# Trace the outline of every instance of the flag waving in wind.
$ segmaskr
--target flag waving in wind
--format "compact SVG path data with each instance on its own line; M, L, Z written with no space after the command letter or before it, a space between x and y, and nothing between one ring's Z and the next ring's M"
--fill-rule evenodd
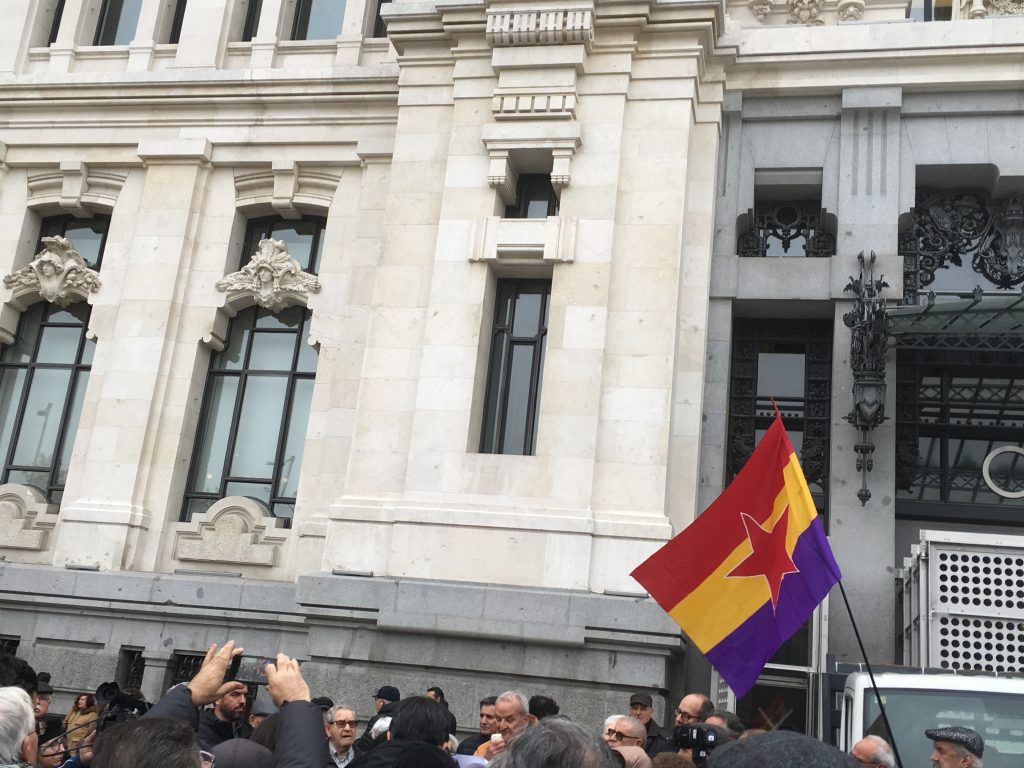
M716 501L689 526L633 571L632 575L670 615L719 672L739 698L748 692L773 654L803 624L841 576L782 420L778 415L744 467Z

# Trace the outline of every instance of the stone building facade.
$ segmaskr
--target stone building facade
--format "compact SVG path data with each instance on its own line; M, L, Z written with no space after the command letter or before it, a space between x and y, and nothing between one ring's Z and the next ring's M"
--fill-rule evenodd
M757 440L767 396L776 395L799 446L874 659L893 659L897 642L894 572L920 527L964 525L1014 531L1018 500L990 492L977 519L949 494L949 474L972 467L899 450L931 439L948 458L953 417L914 433L915 371L991 368L1007 403L1019 403L1011 306L993 328L959 338L1006 337L985 359L913 357L892 319L883 400L889 419L859 433L844 419L854 402L848 284L872 251L891 306L919 307L931 285L947 300L981 285L980 308L1020 291L1024 177L1020 8L997 0L934 7L854 0L503 3L462 0L349 4L318 0L9 0L0 53L0 266L4 276L0 386L0 598L3 642L52 675L62 699L110 679L139 684L150 698L194 667L196 653L232 635L257 657L283 649L303 659L315 688L368 714L370 692L390 682L407 693L442 684L463 723L473 723L475 701L507 687L550 693L586 721L624 708L630 691L652 690L664 717L685 687L707 686L707 670L628 572L710 503ZM826 656L857 657L847 622L824 609L792 649L777 684L804 697L806 727L815 719L807 682ZM946 247L924 253L924 214L930 211ZM1014 404L989 420L1003 428L1021 417ZM858 469L856 460L870 440L873 470ZM1021 445L1000 432L988 445Z

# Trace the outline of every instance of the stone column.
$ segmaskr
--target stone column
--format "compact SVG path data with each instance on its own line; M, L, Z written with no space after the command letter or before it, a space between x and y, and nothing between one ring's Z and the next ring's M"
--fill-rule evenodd
M183 20L180 38L175 60L175 67L217 67L221 64L227 43L227 26L233 0L188 0L188 5Z
M279 35L280 21L285 0L263 0L258 28L252 42L252 68L256 69L273 67Z
M143 678L141 688L146 700L150 702L156 702L163 696L172 664L172 658L170 654L155 653L148 651L143 651L144 667Z
M60 24L55 42L50 47L50 71L56 73L69 72L74 56L74 52L78 42L78 37L83 18L87 11L88 0L66 0L63 11ZM89 38L88 43L92 44L92 36L96 30L92 29L87 32Z
M853 407L850 362L850 333L841 316L851 307L849 300L837 301L834 317L833 368L829 503L830 511L830 538L870 659L881 664L894 660L894 564L895 512L894 422L890 420L874 431L874 470L868 475L873 498L863 508L855 495L861 483L853 447L859 435L844 419ZM898 297L902 282L902 264L896 250L899 213L900 163L899 119L903 93L899 87L859 87L844 89L842 102L837 251L832 267L831 291L834 299L850 297L842 291L851 275L860 274L856 254L876 252L875 276L884 275ZM840 599L832 602L829 650L842 660L861 660L849 621ZM895 414L895 366L891 361L888 370L887 414ZM862 563L872 563L872 567L857 567Z
M177 514L161 497L155 510L148 509L144 499L152 477L167 477L178 468L175 462L174 422L180 426L180 418L164 420L164 397L170 377L192 374L173 370L170 364L179 325L176 319L184 300L197 220L202 207L212 148L205 139L143 142L138 151L146 166L136 211L127 210L129 202L115 211L114 222L124 226L127 218L135 227L120 243L112 226L104 259L103 288L96 301L92 327L98 329L99 340L82 419L74 454L73 468L65 490L55 564L98 565L102 570L152 566L156 556L153 544L166 516ZM148 539L143 534L152 527L154 535Z

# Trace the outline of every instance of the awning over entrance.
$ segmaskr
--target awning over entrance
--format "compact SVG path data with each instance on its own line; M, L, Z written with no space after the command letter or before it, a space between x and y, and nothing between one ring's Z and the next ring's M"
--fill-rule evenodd
M985 295L979 290L972 298L936 301L934 295L929 295L929 303L922 305L904 305L885 308L885 332L890 345L918 348L927 347L948 349L969 346L976 349L1024 350L1024 294Z

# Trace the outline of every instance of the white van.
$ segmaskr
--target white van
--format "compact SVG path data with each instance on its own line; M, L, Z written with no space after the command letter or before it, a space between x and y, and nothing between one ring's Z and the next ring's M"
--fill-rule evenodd
M962 726L974 729L985 741L984 768L1024 768L1024 678L991 676L982 674L946 674L883 672L874 675L898 746L904 768L928 768L932 745L923 733L927 729L949 726ZM848 676L845 684L838 746L847 753L862 736L873 734L892 740L887 732L867 672L857 672Z

